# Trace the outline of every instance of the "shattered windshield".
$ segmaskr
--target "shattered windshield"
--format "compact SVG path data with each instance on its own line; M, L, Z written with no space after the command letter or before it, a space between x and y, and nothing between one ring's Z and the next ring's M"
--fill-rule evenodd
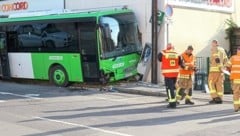
M141 51L142 47L139 38L139 33L136 19L134 15L132 14L127 13L123 14L119 14L117 15L105 16L100 18L102 44L101 49L101 56L104 58L114 57L128 54Z

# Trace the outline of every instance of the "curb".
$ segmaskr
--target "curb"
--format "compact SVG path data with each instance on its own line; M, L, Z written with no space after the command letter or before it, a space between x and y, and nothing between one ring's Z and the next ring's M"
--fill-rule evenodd
M114 87L114 89L121 93L135 94L149 96L154 96L167 97L166 93L161 91L158 92L154 91L150 91L142 90L132 89L121 87ZM197 97L193 95L193 99L194 99L202 101L208 101L211 99L209 98ZM232 103L232 100L225 99L224 101L224 99L222 100L226 103ZM205 94L208 95L210 94Z
M123 93L136 94L150 96L161 96L166 97L167 96L166 93L161 92L159 91L160 92L151 91L141 90L131 89L118 87L114 87L114 89L115 89L119 92Z

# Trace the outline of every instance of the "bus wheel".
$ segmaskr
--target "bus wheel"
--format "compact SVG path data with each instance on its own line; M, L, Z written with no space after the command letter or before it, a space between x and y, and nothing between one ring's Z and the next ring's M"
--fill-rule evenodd
M50 82L55 84L57 86L66 87L68 84L69 83L68 76L65 70L62 66L57 65L57 66L52 67L50 70L49 76L50 80Z

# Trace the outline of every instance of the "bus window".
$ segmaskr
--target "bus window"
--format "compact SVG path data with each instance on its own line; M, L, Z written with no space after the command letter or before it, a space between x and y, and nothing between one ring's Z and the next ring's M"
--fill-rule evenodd
M106 45L104 49L109 52L112 51L117 48L118 42L119 26L119 24L117 20L113 18L109 17L103 17L102 20L101 20L104 27L104 32L106 39L105 37L106 44L104 45Z
M11 32L15 32L17 36L16 40L19 42L15 42L14 48L11 49L11 51L19 51L32 52L30 51L39 52L43 51L54 52L62 51L71 52L77 52L78 47L77 32L75 23L69 22L71 23L41 23L25 24L10 26L8 26L9 30L7 31Z
M136 19L133 14L115 14L117 15L105 16L100 18L100 24L102 33L102 45L101 50L102 48L101 57L104 58L108 58L125 55L131 53L139 52L142 48L141 43L139 39L139 34L137 26Z

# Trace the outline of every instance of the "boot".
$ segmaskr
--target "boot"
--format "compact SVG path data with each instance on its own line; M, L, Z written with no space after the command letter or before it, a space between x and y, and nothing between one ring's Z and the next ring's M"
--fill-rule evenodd
M176 108L176 102L170 102L167 106L167 108Z
M216 104L216 98L213 98L210 102L209 100L209 104Z
M193 103L190 99L186 99L185 102L185 104L194 105L194 101Z
M219 97L215 98L216 105L217 104L222 104L222 99Z
M234 112L236 112L240 111L240 106L238 106L234 105Z

